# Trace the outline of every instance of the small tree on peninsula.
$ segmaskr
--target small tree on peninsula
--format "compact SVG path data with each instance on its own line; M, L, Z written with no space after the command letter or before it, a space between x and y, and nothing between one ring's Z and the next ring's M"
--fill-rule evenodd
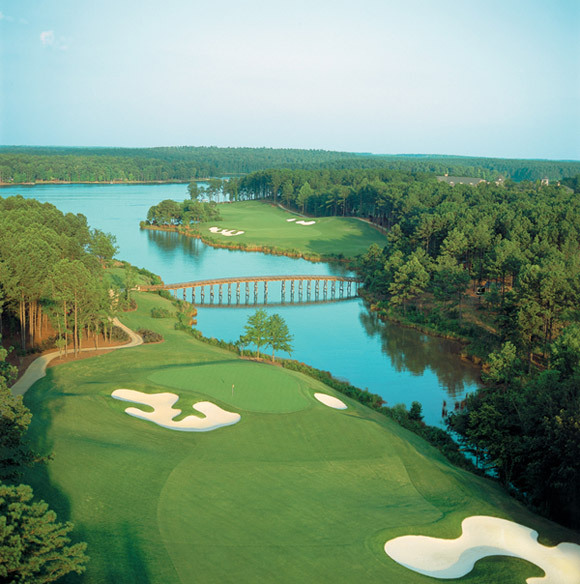
M272 361L275 361L275 351L283 350L291 354L292 348L291 344L292 337L284 320L279 314L275 314L269 317L264 309L258 309L254 314L249 317L245 329L245 333L239 338L239 344L243 346L250 344L256 345L258 359L260 356L260 347L269 345L272 349Z
M275 362L275 351L281 350L291 354L292 350L291 342L293 338L290 334L287 324L279 314L274 314L267 320L267 340L266 344L272 348L272 361Z
M260 356L260 348L267 343L267 337L268 319L266 311L263 309L258 309L254 314L248 317L247 323L244 327L246 333L240 337L245 345L251 343L256 345L258 359Z

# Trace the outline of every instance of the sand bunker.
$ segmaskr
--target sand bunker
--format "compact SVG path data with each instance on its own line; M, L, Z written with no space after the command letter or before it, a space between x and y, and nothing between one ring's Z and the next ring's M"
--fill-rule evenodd
M296 221L296 218L290 218L285 221L290 222Z
M580 546L572 543L562 543L554 547L547 547L537 542L538 532L508 520L485 516L471 516L462 521L462 534L459 538L450 540L423 536L403 536L387 541L384 547L386 553L398 563L412 570L428 576L444 579L460 578L471 571L476 561L489 556L504 556L517 557L528 561L540 567L546 574L542 577L532 577L527 579L527 584L580 584Z
M210 232L223 235L227 237L230 237L240 235L246 232L239 230L235 230L221 229L218 227L210 227L209 230Z
M314 396L320 402L329 407L336 409L347 409L347 405L339 399L335 397L326 394L320 393L315 393Z
M236 413L226 411L214 404L206 401L193 404L194 409L205 415L205 419L197 416L188 416L179 421L174 421L173 418L180 414L182 410L172 407L180 397L173 393L166 393L150 394L128 389L117 389L110 394L116 399L134 402L152 407L154 411L148 412L132 407L125 409L126 414L145 420L151 421L163 427L174 430L193 432L203 432L234 424L240 421L241 416Z
M300 220L302 221L296 221L296 224L308 226L308 225L312 225L316 223L316 221L304 221Z

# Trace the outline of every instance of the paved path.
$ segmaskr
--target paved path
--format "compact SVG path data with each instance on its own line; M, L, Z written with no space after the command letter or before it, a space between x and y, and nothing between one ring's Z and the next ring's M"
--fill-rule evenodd
M49 363L62 354L58 351L54 351L40 356L31 363L22 376L11 388L12 394L15 396L23 395L34 383L45 376L47 367ZM111 347L89 348L80 349L82 352L86 352L104 350L112 350L123 349L137 346L143 344L143 338L124 325L115 317L113 324L125 331L130 337L130 342L124 345Z

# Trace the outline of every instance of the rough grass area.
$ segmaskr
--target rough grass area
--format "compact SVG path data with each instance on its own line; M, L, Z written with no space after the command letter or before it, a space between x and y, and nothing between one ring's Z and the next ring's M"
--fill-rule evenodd
M88 542L91 561L85 576L66 580L70 583L99 584L104 582L152 584L249 583L385 583L428 584L435 581L396 564L382 549L386 540L409 533L451 538L460 536L462 519L473 514L492 515L511 519L539 531L543 544L579 540L577 535L528 512L494 484L453 467L432 447L394 422L299 373L240 358L173 329L173 320L151 318L151 308L172 309L169 301L153 294L137 294L139 309L121 318L131 329L146 328L164 335L164 343L137 347L54 368L26 394L25 401L34 414L30 434L38 450L55 453L48 465L24 477L62 516L75 522L77 535ZM179 394L182 416L193 414L192 402L207 400L242 416L238 424L202 434L170 431L123 413L128 404L111 398L111 392L119 387L153 393L171 391ZM523 584L526 577L542 575L538 568L514 558L491 558L480 561L470 575L450 583ZM339 412L318 402L312 394L322 391L346 401L349 409Z
M223 221L198 225L203 238L219 244L231 245L244 244L250 246L261 246L283 251L324 257L339 256L350 258L365 252L372 243L376 243L383 247L387 241L384 235L366 223L354 218L331 217L307 218L286 211L272 204L256 201L222 204L218 207ZM211 233L208 228L216 226L221 229L236 230L244 230L243 234L230 237ZM288 222L289 217L297 220L316 221L315 225L300 225L295 222Z

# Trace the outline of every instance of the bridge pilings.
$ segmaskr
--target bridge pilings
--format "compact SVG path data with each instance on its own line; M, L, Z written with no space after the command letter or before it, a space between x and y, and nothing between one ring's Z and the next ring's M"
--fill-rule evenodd
M225 285L227 285L227 304L233 304L233 291L235 283L235 304L241 304L244 297L246 304L258 304L262 298L266 305L272 294L272 288L269 284L280 283L280 299L283 304L288 300L288 291L290 302L301 301L310 301L314 298L325 300L347 298L357 294L360 283L355 278L347 278L323 276L271 276L273 277L239 278L227 278L184 283L177 285L140 287L146 290L155 290L164 289L169 291L174 298L182 298L185 302L188 296L187 289L191 287L191 304L197 304L199 299L201 304L206 303L206 294L209 294L209 303L219 302L220 305L224 303ZM262 281L264 286L259 286ZM253 295L251 289L253 284Z

